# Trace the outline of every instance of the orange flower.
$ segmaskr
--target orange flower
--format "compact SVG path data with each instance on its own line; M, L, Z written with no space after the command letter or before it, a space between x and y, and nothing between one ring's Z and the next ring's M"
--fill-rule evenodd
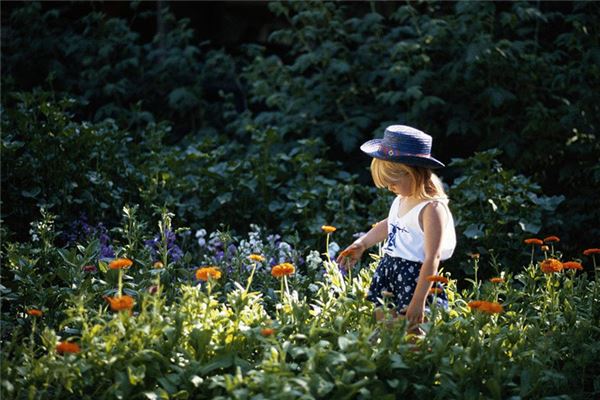
M468 306L472 309L478 309L481 305L483 302L484 301L475 300L477 301L472 301L468 303Z
M447 284L449 281L447 278L439 275L431 275L426 277L426 279L430 282L438 282L443 284Z
M35 309L29 309L25 311L27 312L26 313L31 316L40 317L44 314L43 313L41 310Z
M429 295L438 295L442 293L443 291L443 289L438 287L433 287L429 289L428 292Z
M494 302L483 302L478 309L480 311L490 314L495 314L502 313L503 311L503 307L501 304Z
M134 299L130 296L124 295L117 297L107 297L109 296L104 297L109 303L111 308L113 311L130 310L134 307Z
M164 268L164 264L160 261L156 261L153 265L153 268L157 269L161 269Z
M468 256L474 260L476 260L476 261L480 259L480 254L478 253L467 253Z
M538 245L543 245L543 241L541 239L535 238L528 238L530 239L525 239L524 242L525 244Z
M545 238L544 237L543 242L558 242L561 240L556 236L549 236Z
M78 344L64 341L63 342L59 342L56 347L56 351L60 354L69 353L78 353L82 350Z
M253 261L259 262L263 262L265 261L265 257L261 256L263 255L256 254L252 254L248 256L249 259Z
M262 328L260 332L261 335L265 337L272 336L275 332L275 330L271 328Z
M563 266L561 262L555 259L549 258L551 259L546 259L540 262L540 266L541 270L545 273L549 273L560 272L563 268Z
M120 258L114 260L109 263L109 268L112 269L116 269L129 268L133 263L130 259L124 258Z
M273 267L271 272L272 276L277 277L289 276L295 272L295 267L290 263L283 263L277 265Z
M207 267L205 267L201 268L196 271L196 279L204 281L208 281L210 279L208 278L216 279L220 279L221 275L222 275L221 272L218 268L211 266Z
M471 308L485 313L492 314L497 314L503 312L503 306L497 302L479 301L473 301L467 304Z
M543 245L540 247L541 251L547 252L548 250L549 252L549 246L545 245Z
M598 254L600 253L600 248L590 248L583 251L583 254L587 256L587 255Z
M490 282L495 283L504 283L505 281L505 279L500 277L495 277L490 279Z
M326 225L324 225L320 228L326 233L332 233L336 231L336 228L332 226Z
M564 269L583 270L583 267L581 263L573 261L569 261L562 264L562 265Z

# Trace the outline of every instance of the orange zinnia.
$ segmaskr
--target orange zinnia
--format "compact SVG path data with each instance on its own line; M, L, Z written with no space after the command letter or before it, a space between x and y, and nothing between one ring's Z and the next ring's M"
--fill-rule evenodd
M563 268L563 267L562 263L558 260L550 258L551 259L546 259L540 262L540 269L545 273L549 273L560 272Z
M583 270L583 267L581 263L573 261L569 261L562 264L562 265L564 269Z
M483 302L484 301L477 300L476 301L472 301L468 303L468 306L472 309L478 309L481 305Z
M443 293L443 289L438 287L433 287L428 290L429 295L439 295L439 294Z
M27 312L26 313L31 316L40 317L44 314L43 313L41 310L35 309L29 309L25 311Z
M259 262L263 262L265 261L265 257L261 256L263 255L256 254L252 254L248 256L249 259L253 261Z
M590 248L583 251L583 254L587 256L587 255L598 254L600 253L600 248Z
M205 267L201 268L196 271L196 277L198 280L207 281L210 279L208 278L216 279L220 279L221 275L222 275L220 270L218 268L210 266L211 267Z
M59 343L58 343L56 347L56 351L60 354L69 353L78 353L82 350L78 344L64 341Z
M294 273L295 271L295 267L290 263L283 263L273 267L271 272L272 276L279 278L279 277L288 276Z
M503 306L499 303L495 302L481 301L473 301L468 303L469 307L476 310L486 313L491 314L497 314L503 312Z
M556 236L549 236L545 238L542 240L545 242L558 242L561 240Z
M538 245L543 245L543 241L541 239L535 238L528 238L530 239L525 239L524 242L525 244Z
M262 328L260 332L261 335L265 337L270 336L272 336L275 332L275 330L271 328Z
M503 283L505 282L504 278L499 277L495 277L490 279L490 282L495 283Z
M324 225L320 228L326 233L332 233L336 231L336 228L332 226L326 225Z
M134 307L134 300L131 296L125 295L116 297L110 297L106 296L105 299L109 302L110 306L113 311L130 310Z
M129 268L133 263L134 262L129 259L125 258L121 258L113 260L109 264L109 268L112 269L116 269Z
M437 282L441 283L446 284L449 282L448 278L438 275L431 275L426 278L429 282Z

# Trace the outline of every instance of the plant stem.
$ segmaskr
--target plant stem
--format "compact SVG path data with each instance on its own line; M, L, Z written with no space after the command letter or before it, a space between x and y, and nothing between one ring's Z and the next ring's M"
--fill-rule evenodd
M255 263L253 263L253 268L249 277L248 280L245 290L246 294L247 293L249 289L252 282L255 271L257 267L257 264Z
M122 280L122 268L119 269L118 278L118 294L117 292L118 297L121 297L122 295L122 285L123 287Z

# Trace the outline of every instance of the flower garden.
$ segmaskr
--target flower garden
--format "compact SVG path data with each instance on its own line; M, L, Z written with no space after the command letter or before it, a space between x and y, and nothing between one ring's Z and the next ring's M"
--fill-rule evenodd
M495 265L479 265L480 254L469 255L476 274L458 282L446 270L428 279L444 284L449 295L450 309L432 308L422 336L407 334L404 320L374 321L372 304L364 298L379 254L376 248L362 267L346 272L339 269L333 260L335 228L325 225L319 235L325 236L331 252L314 250L302 255L277 235L265 235L256 225L246 238L240 239L223 232L197 231L191 241L202 255L192 263L176 242L173 215L163 210L156 239L139 242L140 232L124 229L123 242L113 243L111 257L100 257L102 244L96 239L59 249L51 245L54 233L51 214L35 226L37 240L26 246L9 248L7 257L20 287L15 293L4 287L3 300L21 304L8 337L2 342L2 398L199 398L216 399L279 398L283 399L352 398L593 398L600 390L597 371L600 366L600 281L596 264L600 249L584 249L581 262L561 260L559 237L527 238L522 245L531 248L531 258L521 260L523 267L515 274L497 269L490 279L478 279L480 268L499 268ZM126 226L135 227L139 222L127 219Z
M453 2L432 0L417 2L270 1L266 2L1 2L0 179L0 399L511 399L584 400L600 398L600 276L599 139L600 70L598 66L599 2ZM374 187L360 143L380 136L389 124L415 125L435 138L433 155L447 165L439 171L455 221L458 247L430 280L447 293L449 308L432 307L418 335L386 311L378 322L366 294L382 250L372 246L351 271L335 264L342 250L387 215L392 197Z

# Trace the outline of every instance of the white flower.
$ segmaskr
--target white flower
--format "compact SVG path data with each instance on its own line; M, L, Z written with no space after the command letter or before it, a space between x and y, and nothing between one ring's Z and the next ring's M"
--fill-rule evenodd
M328 253L331 258L334 258L337 253L340 249L340 246L335 242L331 242L329 245Z
M307 265L310 270L317 270L321 265L323 261L320 256L319 252L312 249L306 259L306 261Z
M201 229L197 231L196 232L195 237L198 238L204 238L202 237L206 236L207 232L205 229Z
M313 293L318 291L319 287L315 284L311 283L312 284L309 284L308 288L312 293L313 291Z

